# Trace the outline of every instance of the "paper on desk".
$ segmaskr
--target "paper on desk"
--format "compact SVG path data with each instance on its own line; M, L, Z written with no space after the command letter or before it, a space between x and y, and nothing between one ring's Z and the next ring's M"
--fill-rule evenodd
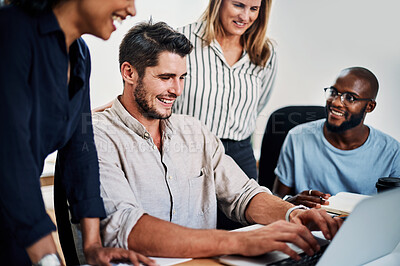
M329 205L322 205L320 206L326 210L326 211L341 215L349 215L356 205L362 200L371 196L347 192L340 192L335 195L336 196L332 196L327 200L329 201Z
M192 260L191 258L169 258L153 257L149 257L154 260L155 260L158 265L163 266L175 265L181 263ZM118 263L120 264L111 264L114 266L132 266L132 264L122 263Z
M46 157L43 170L41 175L42 177L49 176L54 176L54 172L56 160L57 152L53 152Z

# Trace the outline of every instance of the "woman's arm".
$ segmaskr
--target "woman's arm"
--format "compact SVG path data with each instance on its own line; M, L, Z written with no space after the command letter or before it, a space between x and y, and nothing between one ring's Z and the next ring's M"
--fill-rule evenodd
M259 100L257 108L257 113L260 114L260 113L264 108L268 102L269 99L273 88L276 76L277 68L277 55L274 47L271 43L271 52L270 59L268 60L266 65L263 71L261 88Z
M83 240L83 248L87 262L91 265L105 265L109 263L113 260L117 261L126 260L132 262L135 266L139 266L141 261L147 265L155 265L154 260L148 258L138 253L129 250L118 248L103 248L101 241L100 234L100 224L98 218L83 218L81 221L81 225Z
M42 197L39 180L43 165L39 155L31 149L35 144L36 137L30 126L36 97L29 82L31 73L33 51L32 46L32 30L25 17L16 8L6 7L0 11L0 66L0 97L2 101L0 108L0 121L1 125L0 136L0 170L1 174L0 191L0 207L1 219L8 225L7 230L14 236L13 240L21 247L26 248L33 261L44 251L55 251L55 246L49 234L56 229L46 212ZM49 250L40 247L45 243L49 243Z

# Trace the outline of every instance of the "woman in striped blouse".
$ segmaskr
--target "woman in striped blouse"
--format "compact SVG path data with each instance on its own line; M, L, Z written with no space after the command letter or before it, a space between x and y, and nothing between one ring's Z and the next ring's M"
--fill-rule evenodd
M225 147L226 153L232 157L250 178L257 178L256 164L250 140L251 136L255 129L257 116L265 106L271 93L276 73L276 55L272 42L266 37L266 33L272 0L210 0L208 7L199 21L179 29L193 44L195 48L188 58L188 73L182 95L177 99L174 108L174 112L191 115L199 119L208 126L210 130L220 138Z

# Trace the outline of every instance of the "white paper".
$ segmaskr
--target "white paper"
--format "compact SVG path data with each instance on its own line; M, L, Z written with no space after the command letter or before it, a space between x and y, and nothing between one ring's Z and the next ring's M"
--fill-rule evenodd
M154 260L155 260L158 265L163 266L175 265L181 263L192 260L191 258L168 258L154 257L149 257ZM128 263L124 263L114 264L114 263L111 265L116 266L132 266L132 264Z

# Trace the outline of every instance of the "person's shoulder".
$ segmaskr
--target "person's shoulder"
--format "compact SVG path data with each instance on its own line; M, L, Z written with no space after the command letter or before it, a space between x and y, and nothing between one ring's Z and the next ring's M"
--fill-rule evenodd
M265 71L269 72L272 69L276 69L277 67L277 59L278 55L277 50L277 46L275 42L275 41L269 39L265 41L265 45L267 46L269 51L267 61L266 59L265 65L259 66L259 67Z
M101 112L96 112L92 113L92 119L93 129L95 133L101 133L101 132L105 133L111 129L109 128L114 126L112 125L116 122L117 118L110 108L107 109Z
M205 126L205 124L198 119L192 116L183 114L172 114L172 115L169 119L171 125L174 129L175 131L185 135L188 134L197 135L208 135L212 132Z
M325 118L324 118L322 119L321 119L313 121L300 124L297 125L290 130L288 134L293 135L313 134L314 135L318 133L322 130L322 127L325 122Z
M177 31L183 34L193 42L196 38L200 37L201 38L203 34L204 22L203 22L199 20L199 21L194 22L182 27L177 28Z
M32 16L27 13L20 8L17 7L13 5L8 5L0 8L0 20L3 21L15 21L20 19L24 20L28 19L32 19ZM7 26L11 26L13 25L9 25Z
M103 111L97 112L92 113L92 119L98 121L102 121L114 119L113 114L110 110L112 108L108 108L104 110Z
M76 42L80 50L84 55L88 55L89 53L89 49L86 43L82 37L81 37L77 39Z
M20 64L26 66L32 64L31 58L34 55L33 50L36 43L35 39L38 33L38 23L37 18L32 15L30 15L21 9L14 6L7 6L0 9L0 54L1 60L10 64Z
M196 28L199 24L201 22L197 21L195 22L193 22L183 26L177 28L178 31L181 32L190 30Z
M272 39L269 39L267 42L267 44L271 50L271 51L274 55L276 53L277 45L276 41Z
M379 145L383 144L387 147L389 148L390 147L396 150L400 150L400 142L395 139L395 138L384 132L371 126L367 126L370 128L370 136L372 137L372 141L375 143L382 143Z
M196 118L192 116L183 114L177 114L173 113L169 119L171 123L173 126L178 128L181 127L185 127L185 128L189 126L199 128L197 127L202 127L202 122Z
M31 15L19 8L13 5L5 6L0 9L0 28L2 33L7 33L10 38L10 33L14 33L11 35L19 34L21 35L28 34L32 31L32 27L35 25L36 17Z
M207 143L208 147L213 150L218 144L218 137L208 129L208 128L203 122L196 118L188 115L178 114L173 114L169 119L170 125L172 129L173 134L180 137L176 139L180 139L188 143L196 143L196 145L202 145Z

